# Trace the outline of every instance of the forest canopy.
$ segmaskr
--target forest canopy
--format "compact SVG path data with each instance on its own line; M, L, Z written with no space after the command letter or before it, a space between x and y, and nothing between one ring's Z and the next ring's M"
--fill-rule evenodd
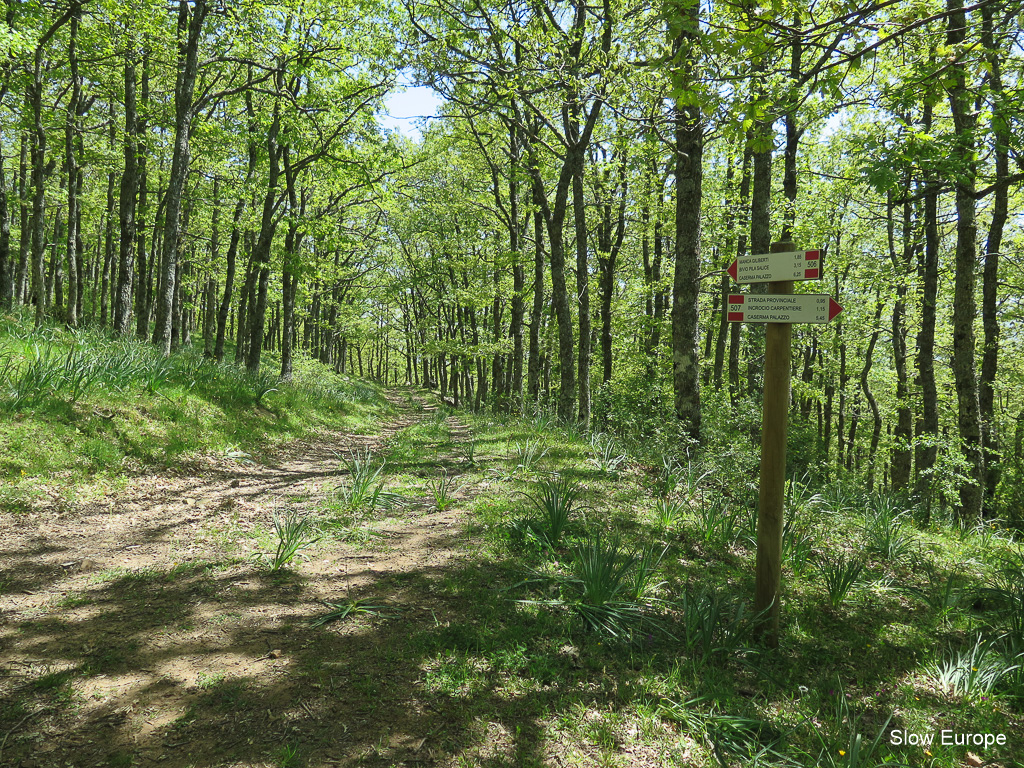
M830 293L846 310L829 325L793 325L792 470L862 477L863 483L949 503L965 516L998 515L1020 525L1024 409L1020 315L1024 109L1024 8L1009 0L824 1L504 2L286 0L282 2L7 1L0 30L0 309L146 340L164 353L191 344L257 372L270 350L287 380L296 354L310 355L342 372L438 388L453 404L498 412L552 409L563 420L682 449L757 432L764 326L727 322L727 294L764 288L731 284L726 266L781 242L823 253L823 277L796 285L796 292ZM403 78L435 89L444 105L417 141L381 127L383 102Z

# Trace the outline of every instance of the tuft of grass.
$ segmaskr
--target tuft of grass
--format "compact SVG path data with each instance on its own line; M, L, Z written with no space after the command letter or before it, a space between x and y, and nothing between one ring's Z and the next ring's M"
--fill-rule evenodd
M566 477L556 476L541 480L537 485L537 495L525 494L541 514L540 520L527 520L527 527L541 543L553 549L559 547L563 535L569 527L573 513L583 492L583 488Z
M310 627L319 627L337 621L343 620L352 616L359 615L385 616L389 610L388 606L374 604L365 599L359 599L341 603L324 602L329 610L310 621Z
M932 683L942 692L964 698L975 698L990 694L999 682L1020 668L1020 663L1012 663L998 650L996 641L983 641L980 633L971 647L957 653L951 653L942 660L929 666L926 672Z
M440 477L436 478L431 478L428 482L429 488L439 511L444 511L454 503L454 494L457 489L454 478L449 476L446 469L442 469L442 473Z
M386 465L384 460L378 464L369 448L362 451L356 450L351 452L343 462L349 474L348 484L339 486L336 490L343 503L348 509L365 511L371 513L378 509L388 509L400 503L401 498L398 494L384 491L385 483L381 476Z
M596 433L591 436L590 442L592 455L587 461L592 464L604 475L613 474L626 459L626 455L620 452L613 438L609 435L602 433Z
M859 583L866 563L859 559L848 559L844 554L840 553L834 559L822 554L818 555L813 562L823 579L830 602L834 608L838 608L846 598L854 586Z
M870 502L861 526L865 536L865 545L867 552L889 561L898 561L912 552L916 541L906 524L909 519L909 513L898 505L894 497L888 494L877 494Z
M275 515L273 521L274 529L277 540L276 550L268 562L270 570L275 573L291 564L301 550L305 549L319 541L319 537L311 538L311 522L307 515L300 517L294 513L289 513L285 515Z
M656 503L655 508L655 520L659 528L663 531L667 531L674 527L681 517L683 517L687 509L686 503L681 501L671 501L665 498L659 498Z
M730 512L724 499L715 499L710 501L701 500L697 507L694 517L695 528L699 536L706 544L724 546L729 546L736 542L742 531L741 523L738 511Z
M541 460L548 453L548 448L544 447L540 438L515 443L513 447L513 456L517 463L515 469L530 473L536 471L537 466Z

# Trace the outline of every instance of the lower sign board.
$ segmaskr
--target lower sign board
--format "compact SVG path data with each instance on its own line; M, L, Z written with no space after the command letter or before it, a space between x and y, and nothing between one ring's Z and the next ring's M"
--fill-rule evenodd
M727 320L731 322L818 323L828 323L844 309L827 294L729 294L728 299Z

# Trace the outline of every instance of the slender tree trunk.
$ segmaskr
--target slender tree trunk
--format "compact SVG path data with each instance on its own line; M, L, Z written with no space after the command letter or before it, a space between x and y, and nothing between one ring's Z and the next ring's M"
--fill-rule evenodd
M913 247L911 207L909 203L904 204L902 222L902 255L897 254L894 232L894 206L890 195L887 222L889 253L895 279L896 299L893 305L891 324L894 366L896 370L896 401L897 421L894 436L895 445L892 454L892 490L902 490L909 483L911 472L912 415L909 402L909 383L907 369L907 353L905 321L907 285Z
M19 252L17 270L14 289L16 303L23 304L28 301L28 297L30 278L30 261L32 230L29 224L32 202L30 194L31 186L29 180L29 140L27 132L22 132L20 142L20 154L18 180L19 218Z
M981 517L985 474L977 371L975 363L975 339L974 324L977 312L975 295L977 251L976 197L975 193L977 170L975 132L977 119L972 105L973 97L966 84L966 75L962 65L955 65L951 72L951 84L947 88L954 129L955 141L950 153L958 169L955 184L956 210L957 214L953 314L953 342L952 365L958 400L958 425L963 455L968 467L967 480L961 487L959 513L962 517L971 519ZM947 45L956 50L965 41L967 20L962 0L947 0Z
M180 221L183 196L191 162L191 130L195 112L194 95L198 69L199 44L204 23L209 11L207 0L195 0L191 8L188 0L180 0L178 27L178 72L175 90L175 126L170 176L168 181L163 238L163 251L161 283L162 287L158 300L154 342L162 351L165 356L170 354L173 328L173 306L175 294L181 235Z
M533 299L530 318L527 376L527 394L531 403L536 404L540 394L541 362L540 335L544 305L544 293L545 257L543 244L544 232L544 225L542 213L538 208L533 215L535 248L534 253Z
M45 232L45 193L46 131L42 121L42 50L40 45L36 52L33 78L28 88L29 112L31 116L32 136L32 169L31 186L32 190L31 243L31 254L33 278L33 299L35 303L35 326L40 326L44 322L47 300L47 295L44 270L46 241Z
M592 327L590 311L588 245L588 234L586 225L585 196L583 183L584 163L583 153L577 152L572 176L573 212L576 246L576 291L577 295L579 336L578 343L578 408L577 419L584 429L589 427L591 407L590 374L592 351L591 341Z
M76 154L76 140L79 129L79 112L82 88L77 51L78 33L81 14L81 4L74 4L70 22L68 56L71 78L71 94L68 104L65 128L65 159L68 177L67 196L67 235L66 256L68 268L68 298L65 315L65 324L73 329L79 322L78 307L79 279L81 270L78 258L78 226L80 218L78 209L79 169Z
M983 348L979 388L979 400L985 468L984 503L986 512L991 512L1001 473L1001 461L995 409L995 389L1000 343L1000 329L998 313L999 268L1004 227L1008 218L1008 193L1010 128L1005 113L1002 76L1002 59L994 37L992 5L982 6L982 43L988 54L990 73L989 87L993 94L991 129L996 182L984 258L982 297Z
M266 306L269 283L271 252L278 221L276 215L279 193L278 186L281 173L280 162L282 148L278 143L280 124L279 104L275 103L273 119L268 132L267 141L269 164L267 186L263 202L260 227L253 253L254 270L258 271L254 299L250 300L249 315L249 338L246 356L246 368L254 373L259 370L265 326Z
M138 170L137 161L138 153L136 87L136 69L130 51L124 62L125 109L124 167L120 188L119 216L120 226L117 288L115 295L113 329L116 334L124 336L130 332L131 324L132 291L135 272L136 222L136 209L138 189Z
M876 306L874 316L874 328L869 339L864 355L864 363L860 375L860 386L871 411L873 420L873 427L869 457L869 465L867 477L867 484L869 491L873 490L877 457L877 450L880 440L882 425L882 420L879 407L869 385L869 376L873 361L873 353L881 332L880 323L884 305L879 294L876 298Z
M14 291L14 277L15 271L10 252L10 219L7 201L8 193L4 171L4 160L2 150L0 150L0 309L9 310L13 307Z
M939 410L934 357L936 318L939 272L938 194L933 176L926 173L924 180L924 242L919 269L921 280L921 312L920 329L916 338L918 379L921 391L922 414L918 432L918 446L915 459L916 480L914 493L929 500L929 509L933 482L932 471L937 458L939 434ZM922 127L924 131L930 131L932 123L932 106L926 102L923 113Z

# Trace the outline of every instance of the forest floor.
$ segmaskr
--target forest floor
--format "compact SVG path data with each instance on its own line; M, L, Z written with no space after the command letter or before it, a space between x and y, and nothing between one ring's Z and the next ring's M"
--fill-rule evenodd
M448 765L473 723L417 693L424 674L421 655L408 653L408 638L447 628L465 608L440 582L459 570L468 547L459 506L439 512L431 499L409 497L394 517L382 516L315 545L290 569L271 572L253 555L273 549L272 519L285 511L323 508L346 473L344 457L365 449L384 456L396 435L435 415L431 406L391 397L400 414L372 435L329 433L283 446L271 460L204 458L186 471L141 475L114 497L71 510L65 508L0 519L0 570L7 582L0 598L0 700L22 715L0 737L0 765L16 767L84 766ZM492 764L522 764L515 756L521 724L511 701L508 723L491 725L487 749L509 757ZM450 419L451 440L422 467L404 467L413 477L443 471L457 478L461 461L451 451L458 445L460 426ZM327 611L325 604L365 600L349 619L313 629L309 623ZM480 571L475 577L486 587L487 575Z
M872 768L883 763L928 768L1024 768L1024 725L1017 662L982 636L1017 628L1024 599L1024 548L992 524L965 529L943 519L919 524L904 505L836 483L816 493L794 479L790 489L784 634L777 651L758 646L746 599L753 591L755 474L748 453L709 451L706 464L629 456L610 434L588 434L541 413L528 418L454 411L412 387L386 392L344 380L333 399L302 400L284 385L266 403L234 395L235 410L213 411L191 385L127 405L112 399L14 414L2 457L24 493L0 508L0 768L326 768L330 766L465 768L824 766L828 768ZM1005 735L1005 745L935 747L893 737L941 731ZM273 568L277 521L306 520L306 547L282 568ZM544 494L558 487L577 495L560 534L544 508ZM589 586L623 579L636 595L632 609L613 594L599 614ZM85 448L118 440L105 471L74 468ZM40 468L51 445L68 449L48 477ZM320 402L317 421L298 422L299 405ZM193 450L160 455L162 434ZM586 581L589 564L608 565L602 578ZM853 564L858 572L844 582L829 575ZM622 620L616 626L587 624L593 616Z

